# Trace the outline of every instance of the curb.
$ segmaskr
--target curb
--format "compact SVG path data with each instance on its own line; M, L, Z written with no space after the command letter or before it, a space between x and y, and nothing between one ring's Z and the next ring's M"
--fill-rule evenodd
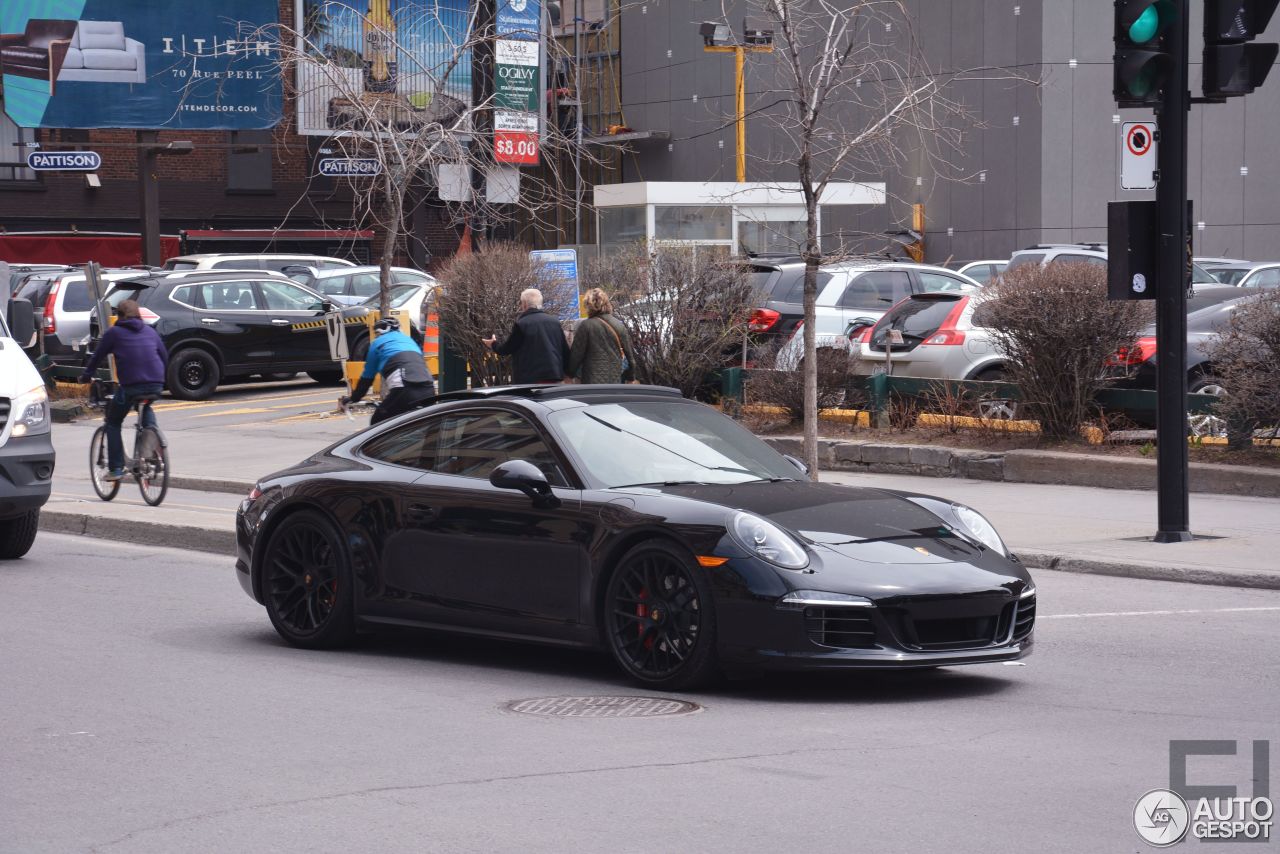
M1156 460L1021 449L999 452L931 445L917 445L859 440L818 439L819 470L968 478L975 480L1122 489L1155 490L1157 482ZM1190 463L1191 492L1271 498L1280 498L1280 469L1210 463ZM778 452L802 456L802 440L797 437L761 437Z
M1078 558L1053 552L1030 549L1013 549L1015 553L1027 568L1083 574L1089 574L1214 586L1261 589L1280 590L1280 573L1253 572L1246 570L1216 570L1197 567L1156 564L1124 563L1102 560Z
M234 555L236 544L234 530L225 531L197 526L158 523L151 521L102 517L84 513L41 508L39 528L42 532L78 535L143 545L175 547L230 556Z
M188 476L171 475L169 482L170 488L195 491L231 494L245 496L256 482Z

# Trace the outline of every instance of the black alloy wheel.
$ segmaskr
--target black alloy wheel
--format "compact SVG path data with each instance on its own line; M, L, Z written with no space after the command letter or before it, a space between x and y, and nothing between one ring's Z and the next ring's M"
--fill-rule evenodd
M610 651L626 673L647 686L664 689L689 689L709 682L718 671L715 655L715 615L709 586L685 551L665 541L638 544L623 557L609 582L605 598L605 632Z
M220 369L214 356L205 350L197 348L186 348L180 350L171 356L166 373L166 385L174 397L185 400L202 400L208 398L213 393L220 381Z
M346 552L337 533L324 517L313 511L301 511L285 519L270 537L261 566L263 595L271 622L281 636L292 645L314 649L339 647L350 643L355 635L351 575Z

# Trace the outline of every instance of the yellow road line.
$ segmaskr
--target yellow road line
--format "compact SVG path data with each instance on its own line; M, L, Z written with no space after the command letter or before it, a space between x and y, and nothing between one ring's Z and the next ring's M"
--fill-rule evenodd
M299 393L252 398L239 400L203 401L184 401L158 404L153 408L158 412L163 411L224 406L231 406L281 400L297 399L312 396L320 397L332 395L332 391L328 389L317 389Z

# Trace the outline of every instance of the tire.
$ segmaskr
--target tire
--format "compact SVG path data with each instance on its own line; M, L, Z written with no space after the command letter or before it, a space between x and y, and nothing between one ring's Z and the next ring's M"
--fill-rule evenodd
M335 370L329 371L307 371L307 375L316 382L322 385L336 385L344 382L344 377L341 371Z
M34 509L18 517L0 520L0 559L7 560L21 558L31 549L37 535L39 523L39 509Z
M106 443L106 432L105 427L98 427L91 438L89 456L89 467L92 485L99 498L105 501L111 501L119 491L121 481L107 481L103 479L109 470Z
M158 506L165 498L169 484L170 468L170 459L163 439L157 430L148 427L143 429L138 439L136 466L136 478L143 500L151 506Z
M1019 420L1023 414L1021 401L1010 399L988 399L977 401L976 405L978 417L988 420ZM990 368L974 377L975 381L988 382L1009 382L1007 372L1002 368Z
M1219 416L1211 413L1198 413L1188 412L1188 429L1191 436L1202 439L1209 437L1225 437L1229 434L1227 422ZM1195 374L1188 379L1188 393L1205 394L1223 396L1228 392L1220 378L1210 374Z
M350 350L350 361L365 361L370 344L368 335L360 335L351 343Z
M262 380L278 382L291 380L297 376L297 372L274 372L261 375Z
M632 679L647 687L664 690L686 690L706 685L720 674L716 655L716 616L711 590L700 568L693 563L687 551L667 541L657 540L636 545L623 556L610 578L605 593L602 621L607 647L619 665Z
M355 636L353 587L348 555L340 537L326 518L316 511L304 510L287 517L270 535L261 564L261 591L272 624L284 640L294 646L310 649L328 649L349 645Z
M208 398L218 386L221 376L217 360L207 350L189 347L179 350L171 356L166 372L166 384L173 397L184 400L202 400Z

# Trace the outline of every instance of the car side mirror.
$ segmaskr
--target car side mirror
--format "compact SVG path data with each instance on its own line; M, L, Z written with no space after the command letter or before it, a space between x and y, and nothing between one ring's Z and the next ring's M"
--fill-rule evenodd
M33 307L30 301L22 299L14 299L9 302L8 309L8 324L14 340L22 349L28 349L36 344L36 330Z
M538 508L554 508L559 506L560 501L553 493L551 486L545 474L532 463L526 460L512 460L500 464L494 468L489 477L490 484L498 488L519 490L529 497Z
M797 457L790 455L783 455L785 459L798 469L803 475L808 476L809 474L809 469L807 465Z
M319 310L324 313L331 313L338 310L337 304L329 300L323 300L320 304Z

